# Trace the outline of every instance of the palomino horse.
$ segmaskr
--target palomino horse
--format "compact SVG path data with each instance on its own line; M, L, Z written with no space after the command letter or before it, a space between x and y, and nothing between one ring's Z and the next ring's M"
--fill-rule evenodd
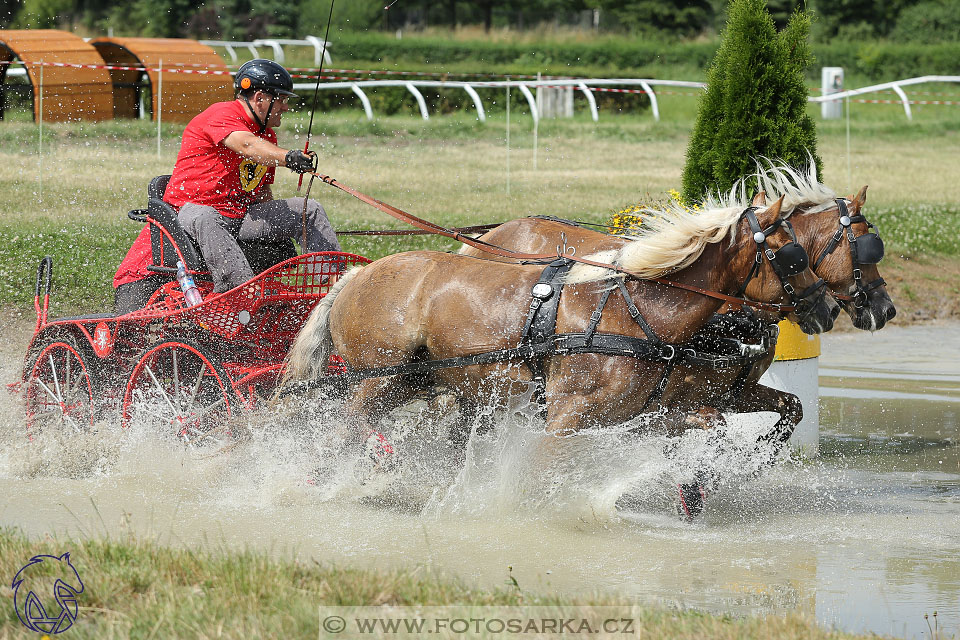
M784 166L760 167L755 177L766 192L785 200L782 216L791 220L799 242L814 259L814 269L839 296L855 327L871 331L882 328L897 313L875 265L882 256L882 243L876 234L869 233L868 223L861 214L866 198L866 187L846 201L839 200L834 192L817 182L814 167L801 173ZM759 384L758 380L773 361L774 354L771 350L747 371L742 365L717 368L679 365L672 373L660 402L663 425L674 432L691 425L706 426L721 420L720 411L739 413L770 411L781 415L770 436L785 443L803 416L801 404L795 395ZM480 237L486 242L521 253L538 253L552 250L561 238L580 255L616 251L630 243L629 239L579 227L561 221L539 218L526 218L505 223ZM742 180L721 201L729 206L744 206ZM464 246L459 253L491 259L499 259L470 246ZM705 329L710 336L697 336L708 340L724 328L724 322ZM776 323L780 318L767 312L755 325ZM756 280L744 287L747 298L755 295ZM763 204L763 192L752 203ZM867 249L856 247L870 243Z
M792 317L810 334L829 330L840 308L807 265L806 254L793 240L789 226L780 222L781 201L761 209L733 207L710 209L694 214L681 210L666 212L651 224L656 230L624 246L610 262L631 275L583 264L551 266L554 272L569 269L564 285L542 264L511 264L425 251L396 254L345 274L313 311L289 354L288 379L323 377L330 352L340 355L358 382L346 402L360 439L383 415L404 404L422 390L442 386L469 402L496 403L526 390L536 375L542 378L548 434L571 435L586 427L619 424L646 411L668 373L684 356L673 346L687 342L722 305L720 298L646 279L667 274L680 286L731 294L748 278L758 255L765 255L751 293L758 302L781 303L791 297L803 312ZM543 332L534 331L541 306L555 314ZM417 367L442 360L456 366L432 369Z

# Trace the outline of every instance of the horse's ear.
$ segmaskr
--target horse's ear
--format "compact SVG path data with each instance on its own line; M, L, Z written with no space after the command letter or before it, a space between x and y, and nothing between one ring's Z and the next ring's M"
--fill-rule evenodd
M758 221L762 227L767 227L773 224L779 218L782 206L785 196L781 196L778 200L768 207L758 213Z
M761 191L756 194L752 200L751 205L756 207L760 207L766 205L766 195L765 191Z
M857 195L851 198L851 202L854 206L853 208L857 211L861 210L866 201L866 196L868 185L864 185L858 193Z

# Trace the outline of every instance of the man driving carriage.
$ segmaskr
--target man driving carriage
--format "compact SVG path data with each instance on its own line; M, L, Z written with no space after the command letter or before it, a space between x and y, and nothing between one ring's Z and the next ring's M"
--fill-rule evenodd
M272 60L256 59L243 64L235 76L235 100L214 104L192 119L184 130L181 147L163 199L178 209L178 220L184 229L196 242L212 277L216 293L227 291L249 280L255 275L238 241L300 239L307 238L303 251L340 251L336 235L322 206L314 200L307 201L304 217L304 198L274 199L270 185L274 182L275 167L282 166L301 174L316 170L317 155L312 151L288 150L278 146L274 128L280 125L284 113L289 109L288 100L294 96L292 77L282 66ZM122 314L141 308L165 279L146 269L151 263L150 231L146 227L135 241L114 277L116 312Z

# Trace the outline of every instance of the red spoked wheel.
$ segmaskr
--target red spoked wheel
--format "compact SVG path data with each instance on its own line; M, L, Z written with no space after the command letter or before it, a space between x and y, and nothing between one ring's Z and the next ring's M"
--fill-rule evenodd
M80 349L70 339L61 339L44 346L33 361L25 382L25 394L27 434L31 441L35 434L48 430L81 433L89 430L92 426L95 414L93 386L91 375Z
M230 436L228 421L239 404L231 389L229 377L221 366L215 363L199 346L184 341L168 341L148 349L138 361L127 383L123 398L121 423L123 428L147 426L174 435L188 445L217 443Z

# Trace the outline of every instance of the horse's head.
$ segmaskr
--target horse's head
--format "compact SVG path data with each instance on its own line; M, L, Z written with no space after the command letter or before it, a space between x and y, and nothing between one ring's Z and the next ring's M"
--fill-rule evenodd
M800 213L791 217L800 243L808 250L813 259L813 270L824 279L840 301L856 328L873 331L881 328L896 315L896 310L877 267L884 254L884 246L877 228L863 217L862 208L865 203L867 187L865 185L858 194L846 200L838 198L836 206L821 211Z
M798 241L791 224L780 216L784 197L767 207L761 206L762 196L758 196L742 216L740 226L744 233L738 234L737 255L752 260L748 276L740 288L740 292L757 301L794 305L795 309L787 316L806 333L811 334L830 331L841 307L827 291L825 282L812 271L806 250Z

